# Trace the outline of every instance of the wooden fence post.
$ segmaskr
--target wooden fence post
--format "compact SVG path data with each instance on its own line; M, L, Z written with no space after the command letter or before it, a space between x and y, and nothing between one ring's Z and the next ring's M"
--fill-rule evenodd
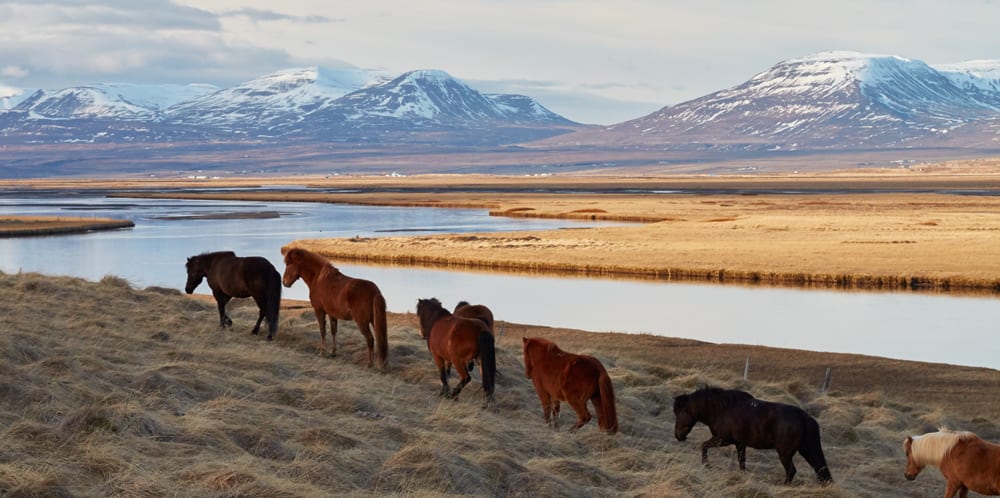
M826 371L823 383L821 389L821 394L826 394L829 388L832 374L832 370L829 366Z

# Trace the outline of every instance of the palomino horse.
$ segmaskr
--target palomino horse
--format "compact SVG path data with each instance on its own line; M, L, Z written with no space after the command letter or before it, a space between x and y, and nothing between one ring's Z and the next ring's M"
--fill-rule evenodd
M1000 495L1000 446L983 440L973 433L965 431L959 432L942 429L938 432L909 437L904 441L904 448L907 459L905 478L912 481L926 465L937 466L947 482L944 498L952 498L957 493L964 498L970 490L981 495Z
M286 268L281 282L288 288L301 277L309 287L309 298L317 319L322 341L320 354L326 354L326 317L330 316L331 346L330 356L336 356L337 344L336 339L338 324L337 320L354 320L366 341L368 350L368 368L372 367L375 356L375 341L378 347L377 361L379 370L384 374L387 370L387 332L385 299L377 286L371 281L349 277L343 274L323 256L300 248L283 249ZM374 330L374 338L371 330L370 325Z
M418 299L417 308L422 337L427 341L428 348L439 371L442 388L439 395L456 399L460 392L471 379L467 365L474 359L478 359L485 398L483 409L495 404L494 392L496 371L495 345L493 335L483 322L477 319L464 318L455 316L442 306L436 298ZM455 367L460 377L460 384L450 391L448 378L451 366Z
M614 435L618 429L614 390L610 378L600 361L591 356L574 354L563 351L554 343L545 339L523 337L523 353L527 377L532 379L542 405L546 424L551 421L554 428L558 429L559 401L565 401L577 412L578 420L573 432L586 424L592 418L587 406L587 400L593 401L600 429Z
M216 300L222 329L234 323L225 311L226 304L234 297L239 298L252 297L259 308L259 316L251 334L258 335L262 321L266 318L268 325L268 332L267 340L272 340L278 326L281 292L280 276L272 264L263 257L237 257L233 251L205 253L190 257L186 261L187 279L185 290L190 295L207 276L208 284Z
M740 468L745 471L746 447L758 449L776 449L786 472L785 484L790 484L796 472L792 459L797 450L813 468L822 483L832 483L832 477L823 454L818 423L800 408L790 405L759 400L746 392L708 387L674 398L675 436L679 441L684 441L696 423L701 422L709 427L712 437L701 445L702 462L707 464L707 448L735 444Z

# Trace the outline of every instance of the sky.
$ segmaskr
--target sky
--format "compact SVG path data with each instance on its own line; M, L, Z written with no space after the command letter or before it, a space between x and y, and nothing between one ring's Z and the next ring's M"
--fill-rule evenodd
M617 123L739 84L780 61L830 50L896 55L933 64L1000 58L1000 0L841 0L837 2L801 0L299 0L0 0L0 98L21 92L100 83L207 83L225 87L283 69L315 66L332 67L353 66L401 73L416 69L441 69L483 92L526 94L573 121L600 124Z

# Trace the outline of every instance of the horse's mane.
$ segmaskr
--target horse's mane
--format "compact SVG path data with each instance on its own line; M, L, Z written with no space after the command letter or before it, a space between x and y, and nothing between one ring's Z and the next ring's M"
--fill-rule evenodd
M339 269L332 264L328 258L318 253L299 248L293 248L300 256L302 260L305 260L307 266L329 267L333 272L340 273Z
M723 389L716 387L709 386L700 388L692 393L685 395L686 403L691 404L696 404L699 409L709 409L716 413L727 410L732 406L755 399L752 395L743 391ZM682 398L678 397L675 405Z
M235 257L235 251L216 251L212 252L206 251L208 252L203 252L198 255L192 258L213 258L223 256Z
M925 465L939 465L947 453L959 442L965 440L969 440L978 438L977 434L967 431L953 431L941 428L938 432L934 432L916 436L912 436L911 452L911 456L915 462Z

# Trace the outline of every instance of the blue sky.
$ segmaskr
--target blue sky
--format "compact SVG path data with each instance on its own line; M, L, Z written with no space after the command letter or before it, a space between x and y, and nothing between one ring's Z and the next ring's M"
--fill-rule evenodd
M0 0L0 97L23 89L56 88L91 83L209 83L226 87L276 70L296 67L349 65L400 72L416 69L442 69L483 91L527 94L572 120L610 125L740 83L780 61L830 49L897 55L934 64L980 59L1000 59L1000 2L989 0L926 1L922 0L761 1L713 0L672 1L658 0L369 0L365 1L135 0Z

